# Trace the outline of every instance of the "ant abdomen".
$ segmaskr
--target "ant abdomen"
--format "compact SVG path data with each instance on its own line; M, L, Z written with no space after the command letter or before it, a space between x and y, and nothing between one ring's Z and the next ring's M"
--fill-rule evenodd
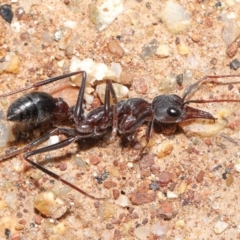
M50 95L44 92L33 92L26 94L19 98L10 105L7 112L7 120L15 122L36 123L38 123L43 122L48 120L52 117L55 107L55 99Z

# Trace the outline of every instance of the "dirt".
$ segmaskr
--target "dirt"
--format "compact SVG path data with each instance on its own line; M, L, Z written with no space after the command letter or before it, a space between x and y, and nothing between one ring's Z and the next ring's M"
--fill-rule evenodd
M204 134L196 135L193 131L183 130L167 135L154 131L146 152L140 162L134 161L145 141L146 125L141 126L137 135L138 143L123 147L119 135L114 142L110 142L108 134L104 139L90 143L74 144L56 151L36 156L33 161L43 161L43 166L95 197L107 199L95 200L76 191L27 164L21 154L1 162L0 179L0 239L22 240L29 239L150 239L171 239L175 240L192 239L240 239L240 218L238 213L240 176L239 143L240 117L238 103L225 102L223 103L192 104L192 106L205 110L221 120L221 115L227 124L215 133L213 129L207 125ZM132 0L124 1L124 11L103 31L99 32L91 21L89 14L89 5L97 2L88 0L53 1L4 1L0 4L11 4L14 15L11 24L0 17L0 58L3 63L8 52L15 53L13 67L0 74L1 93L9 92L39 81L68 72L73 55L82 60L87 58L109 65L114 62L120 63L122 70L122 83L130 89L127 98L139 97L151 102L155 96L165 93L182 95L187 86L206 74L213 75L239 74L239 70L229 69L230 62L239 57L239 43L238 38L228 46L224 41L222 35L224 24L219 18L221 12L233 13L239 26L239 1L187 1L183 0L179 3L191 14L191 23L186 30L178 33L172 33L158 15L164 7L165 2L159 1ZM195 99L237 99L239 95L239 85L235 84L238 78L223 78L216 80L223 84L205 84L190 98ZM65 99L71 106L75 104L79 88L70 86L69 79L42 87L40 90ZM53 192L56 198L52 204L60 197L62 206L49 216L42 215L34 206L35 199L43 192ZM143 48L154 39L170 48L170 56L161 57L155 53L146 58L142 58ZM6 114L8 106L24 92L1 99L1 110ZM2 156L10 147L21 148L31 141L27 138L9 144L1 149ZM101 103L93 85L94 101L92 105L85 104L88 111ZM54 40L54 35L59 30L63 31L60 41ZM37 129L32 132L35 138L46 130ZM175 81L178 74L184 74L183 83ZM69 20L74 21L73 28L68 28L65 23Z

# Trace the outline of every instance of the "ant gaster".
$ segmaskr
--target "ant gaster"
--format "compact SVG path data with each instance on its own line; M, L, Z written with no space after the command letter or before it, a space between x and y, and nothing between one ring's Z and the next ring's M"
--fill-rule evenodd
M73 127L68 128L62 127L57 127L27 145L21 149L8 153L0 157L0 161L4 160L22 152L26 152L23 156L26 161L50 176L60 181L81 193L93 199L106 199L104 198L98 198L91 195L40 165L31 160L30 157L38 154L60 149L76 141L86 138L95 138L105 135L108 129L112 128L112 140L116 137L117 133L123 138L132 141L138 129L145 121L149 120L146 132L146 139L148 144L151 137L154 122L163 130L170 127L174 132L178 123L192 119L200 118L205 119L216 120L210 113L188 106L189 103L229 102L240 102L240 100L227 99L209 100L193 100L185 101L186 97L192 93L202 82L208 78L213 79L225 77L240 77L236 75L204 76L195 83L189 86L184 93L182 98L176 95L167 95L167 94L156 96L151 103L141 98L132 98L117 102L117 98L114 90L111 81L107 80L106 85L104 105L94 109L85 116L83 106L83 98L87 77L85 71L78 71L45 80L31 85L16 91L1 95L0 97L5 97L30 89L35 88L69 77L82 73L82 82L75 107L69 107L65 101L60 98L54 98L50 95L44 92L34 92L24 95L11 104L8 110L7 116L7 120L12 121L35 123L51 120L62 120L62 116L73 120ZM29 150L44 142L51 136L56 134L61 135L66 135L65 139L55 144L38 149ZM113 101L113 105L110 104L110 94L112 95ZM139 157L143 152L147 145L141 151Z

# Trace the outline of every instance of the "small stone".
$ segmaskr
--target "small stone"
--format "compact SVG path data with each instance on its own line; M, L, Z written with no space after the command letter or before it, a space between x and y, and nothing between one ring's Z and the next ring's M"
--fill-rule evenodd
M158 183L160 187L164 187L168 185L168 183L172 181L172 174L170 172L166 171L162 171L157 177L158 177Z
M59 164L59 168L62 172L63 171L67 170L67 163L66 162L62 162Z
M240 173L240 162L237 162L234 166L235 170L239 173Z
M117 186L117 184L113 181L107 180L109 181L105 181L103 184L103 186L107 189L113 188Z
M36 215L35 218L35 223L38 225L40 225L43 219L44 218L40 215Z
M4 4L0 6L0 14L6 22L11 23L13 18L13 14L11 5L7 4Z
M111 223L107 223L106 225L106 229L110 230L114 228L114 227Z
M25 225L23 224L19 224L19 223L15 225L15 229L17 230L21 230L25 228Z
M50 217L56 219L60 218L62 216L68 211L69 207L70 206L66 205L64 201L59 198L55 196L53 192L43 192L38 195L37 196L34 201L34 206L39 212L47 217Z
M124 8L123 9L123 4L121 0L98 0L91 4L89 9L90 11L90 17L91 21L95 24L96 28L100 31L104 30L107 27L123 12Z
M138 238L136 239L144 240L148 240L151 233L150 228L148 227L144 227L140 226L140 227L134 229L134 235Z
M227 176L226 183L227 187L229 187L233 184L234 180L233 175L232 174L228 174Z
M126 195L120 195L116 201L115 202L116 205L123 207L129 207L131 205L129 199Z
M163 45L159 45L159 48L158 46L157 50L155 54L159 57L162 58L166 58L170 56L171 55L171 51L168 45L166 44L161 44Z
M177 44L177 49L179 54L182 55L188 55L190 52L190 50L188 46L184 44L179 44L178 46Z
M130 87L133 83L133 75L130 73L122 71L120 77L120 83L124 85L129 85Z
M238 59L234 59L234 60L230 62L229 66L231 67L229 68L236 71L240 66L240 61Z
M112 39L112 40L109 41L108 47L110 52L116 57L122 58L124 55L124 51L122 47L120 45L118 41Z
M161 143L158 149L157 157L158 156L160 158L162 158L166 156L170 155L173 150L173 145L169 142L165 142Z
M183 6L176 2L170 0L166 2L165 6L162 11L161 14L162 21L166 23L168 29L173 33L178 33L187 30L191 23L191 17L189 12L185 10Z
M201 170L198 174L196 178L196 181L199 183L201 183L203 180L205 173L205 172Z
M137 190L136 190L131 194L130 199L131 203L134 205L139 205L152 202L155 200L155 194L151 193L144 192Z
M92 165L96 165L100 163L101 162L101 158L99 156L93 155L95 156L91 156L90 161L90 162Z
M21 63L20 57L16 54L14 52L10 52L5 56L5 60L4 62L0 62L0 73L4 72L11 73L18 73L20 69Z
M238 44L235 42L233 42L233 43L229 45L226 51L227 54L229 58L231 58L235 56L238 50Z
M30 38L30 34L28 32L24 32L20 34L20 39L23 41L28 41Z
M155 164L153 155L151 154L146 154L148 155L144 155L139 162L140 168L143 169L148 168Z
M178 220L175 224L176 228L180 228L183 229L184 228L186 224L185 224L184 220Z
M200 41L202 38L200 34L192 34L191 37L192 41L195 42L200 42Z
M118 189L113 189L113 196L115 200L119 198L118 197L120 196L120 193Z
M173 215L173 206L171 202L167 201L163 201L161 204L160 209L160 214L162 218L167 219L171 219Z
M171 191L167 191L167 198L172 199L178 198L178 195L175 193Z
M164 224L161 222L156 222L152 224L151 232L155 235L159 237L164 236L167 232L169 229L169 227L165 224Z
M145 60L149 57L156 53L157 50L159 46L159 42L155 39L152 40L147 44L144 45L142 49L141 58L143 58L143 60Z
M229 226L228 223L227 223L223 221L220 221L219 219L219 221L215 223L214 227L214 231L216 234L220 234L225 231L228 227Z

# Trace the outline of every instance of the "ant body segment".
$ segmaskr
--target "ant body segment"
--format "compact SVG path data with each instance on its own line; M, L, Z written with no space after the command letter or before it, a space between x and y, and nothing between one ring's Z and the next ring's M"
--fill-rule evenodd
M93 196L40 165L31 160L30 157L38 154L60 149L82 139L89 138L97 138L105 135L108 129L112 129L112 140L116 137L117 133L125 140L132 141L137 131L142 124L148 120L146 135L147 144L142 149L139 156L141 156L150 140L154 123L159 125L163 131L167 128L174 132L178 123L192 119L200 118L205 119L216 120L210 113L189 106L189 103L229 102L240 102L240 100L227 99L209 100L185 100L202 82L208 78L213 79L225 77L240 77L236 75L205 76L187 88L182 97L172 94L165 94L154 97L152 104L141 98L131 98L127 100L118 101L114 90L111 81L107 79L104 104L92 110L85 117L83 106L83 98L87 77L85 71L78 71L51 78L31 85L16 91L0 95L0 97L5 97L30 89L36 88L75 75L82 74L82 82L77 99L76 106L70 107L62 98L53 98L50 94L43 92L32 92L24 95L13 102L8 109L7 116L7 120L16 122L37 123L47 121L61 121L67 119L71 121L72 127L57 127L30 143L21 149L8 153L0 157L1 161L26 151L23 156L26 161L50 176L58 180L90 198L99 200L106 199ZM44 142L51 136L56 135L65 135L65 139L52 145L33 150L31 149ZM112 95L113 101L113 105L110 104L110 95Z

